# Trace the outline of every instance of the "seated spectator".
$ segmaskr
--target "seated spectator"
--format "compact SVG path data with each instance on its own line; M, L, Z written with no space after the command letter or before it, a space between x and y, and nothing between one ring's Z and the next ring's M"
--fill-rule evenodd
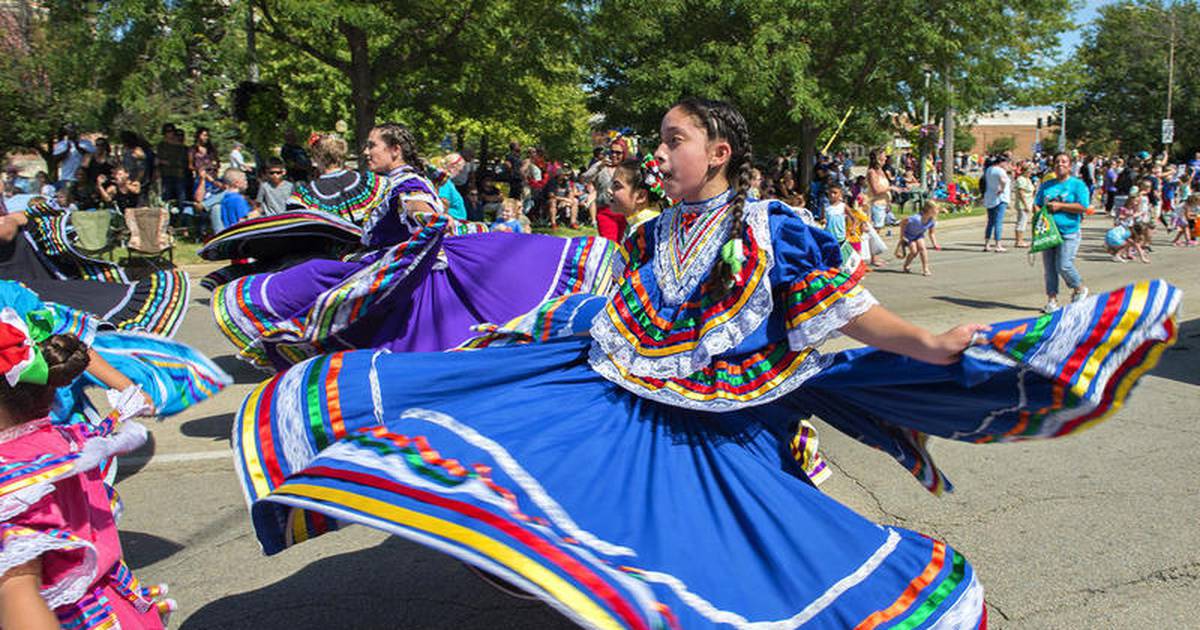
M9 195L37 193L33 189L33 183L29 179L20 175L19 170L15 165L9 165L6 169L4 184L5 194Z
M29 192L32 194L41 196L47 200L53 198L56 192L54 186L50 183L48 174L44 171L38 171L35 176L34 180L35 184Z
M288 201L293 193L294 187L293 182L286 180L287 170L282 160L272 157L267 160L267 166L265 171L266 179L260 182L255 202L256 206L261 214L270 215L282 213L286 211Z
M575 196L567 174L560 171L556 176L550 179L543 188L543 192L546 198L546 206L549 216L551 230L557 228L557 220L560 212L565 211L569 219L571 229L578 229L578 214L579 202Z
M248 201L243 194L248 185L245 173L238 169L228 168L224 174L225 192L220 205L220 211L221 229L226 229L240 221L253 216L258 216L257 212L253 211Z
M501 232L526 233L530 232L528 219L522 214L521 210L522 206L521 201L516 199L507 198L502 201L502 208L500 214L495 222L491 225L491 230Z
M145 197L140 182L130 178L128 173L123 166L116 166L112 172L112 180L107 179L104 175L99 175L96 182L96 189L100 199L101 207L114 207L118 209L134 208L145 206Z
M479 199L481 206L481 210L484 217L491 216L495 218L499 218L501 214L504 195L491 174L484 174L478 185Z
M64 212L77 210L78 208L74 201L70 187L63 187L56 192L53 198L47 200L48 205L53 209L57 211Z
M453 218L462 221L467 220L467 210L463 199L452 179L460 174L465 165L465 159L458 153L448 153L441 161L441 168L448 176L446 181L439 187L438 194L444 208Z

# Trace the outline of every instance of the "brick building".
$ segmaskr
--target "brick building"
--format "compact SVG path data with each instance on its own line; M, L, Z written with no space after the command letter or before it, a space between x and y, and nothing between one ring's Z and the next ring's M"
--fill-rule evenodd
M1001 138L1012 137L1016 143L1012 154L1017 158L1032 158L1035 143L1040 139L1044 140L1047 132L1052 132L1057 138L1058 126L1049 127L1046 123L1050 116L1058 114L1055 106L1044 106L1001 110L977 115L970 125L970 130L976 142L971 152L978 154L986 153L988 145ZM1039 133L1037 126L1038 117L1042 119L1043 126ZM1048 150L1053 150L1057 147L1043 147Z

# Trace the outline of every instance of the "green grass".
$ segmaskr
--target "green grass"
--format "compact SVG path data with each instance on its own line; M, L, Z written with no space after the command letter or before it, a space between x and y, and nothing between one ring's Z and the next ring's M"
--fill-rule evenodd
M201 246L200 244L181 240L177 240L175 246L173 259L176 266L190 265L209 262L200 258L197 253ZM107 255L100 257L104 260L110 260L121 264L125 261L127 254L126 248L119 247L113 250L111 257ZM130 266L136 266L139 264L136 257Z
M589 226L582 226L578 229L572 229L568 227L562 226L552 230L547 226L535 226L531 229L534 233L551 235L561 237L597 236L596 228Z

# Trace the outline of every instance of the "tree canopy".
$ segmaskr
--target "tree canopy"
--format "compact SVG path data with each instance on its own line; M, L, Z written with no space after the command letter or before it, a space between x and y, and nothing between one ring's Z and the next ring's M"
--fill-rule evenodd
M0 44L0 115L10 122L0 129L0 151L21 147L47 151L56 127L66 121L109 134L127 128L152 138L163 121L210 127L218 139L237 135L261 145L276 142L284 124L325 131L346 120L357 143L376 120L393 119L409 123L425 144L435 144L448 134L480 140L538 142L559 157L583 157L593 111L603 115L608 127L629 127L653 135L666 105L687 94L732 99L747 116L760 153L798 145L807 157L835 136L844 141L876 141L918 117L926 98L937 113L948 103L967 113L1013 100L1022 77L1040 76L1042 55L1066 26L1071 0L965 0L961 2L830 0L667 0L652 4L623 0L465 0L324 2L319 0L49 0L18 2L27 15ZM254 52L266 94L279 94L283 102L261 110L273 112L278 124L251 129L233 120L234 98ZM252 14L258 49L247 49L247 16ZM934 80L925 89L926 70Z
M13 11L4 15L6 37L0 40L0 117L6 121L0 128L0 153L18 149L36 149L54 169L50 151L59 127L70 122L83 130L112 133L127 130L152 138L164 120L209 126L219 136L230 133L231 122L223 109L233 74L243 65L236 26L218 3L198 0L178 0L169 6L157 0L118 0L73 2L52 0L38 3L20 1Z
M1076 54L1059 68L1047 84L1069 96L1067 133L1069 138L1094 151L1135 151L1160 147L1161 120L1166 117L1169 53L1173 24L1175 47L1172 116L1175 121L1175 148L1180 151L1193 151L1200 147L1200 47L1191 35L1200 29L1200 7L1195 3L1175 3L1168 5L1154 2L1123 2L1102 7L1098 18L1086 31Z
M426 143L439 140L446 131L501 134L523 140L537 138L568 155L580 152L586 139L587 115L577 58L577 17L566 4L544 0L527 1L437 0L420 3L362 0L332 3L315 0L253 0L261 29L269 41L264 56L264 79L278 82L286 96L305 95L304 99L294 97L296 119L316 128L330 128L335 120L353 119L354 136L361 141L377 119L399 119L410 124Z
M1068 18L1070 0L973 0L953 3L901 0L886 3L843 0L671 0L650 4L628 0L597 2L589 17L593 105L615 124L629 125L645 133L654 133L665 107L687 94L733 99L748 119L756 147L769 151L796 144L808 159L853 107L842 136L847 139L877 136L880 130L889 128L899 113L916 122L924 98L929 97L937 112L950 97L943 85L952 85L954 105L969 112L1002 102L1013 90L1013 76L1040 63L1039 51L1054 45ZM936 77L928 94L923 88L925 68Z

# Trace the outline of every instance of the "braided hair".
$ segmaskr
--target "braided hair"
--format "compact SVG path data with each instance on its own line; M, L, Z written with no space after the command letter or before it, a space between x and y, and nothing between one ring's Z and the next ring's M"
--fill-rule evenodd
M728 102L689 97L676 102L671 109L679 108L694 118L705 131L709 141L723 140L729 144L731 153L725 168L725 176L732 183L734 192L728 211L732 218L729 229L729 240L741 249L745 246L743 239L745 227L743 216L745 203L753 182L752 150L747 123L741 113ZM737 275L731 263L722 256L717 259L708 281L718 296L725 297L737 283Z
M405 163L422 173L426 172L426 164L419 154L414 134L403 124L396 122L385 122L375 127L379 132L380 138L390 146L400 147L401 155Z
M11 388L5 383L0 383L0 402L15 420L22 422L38 419L48 415L55 400L56 390L70 384L85 371L89 363L88 347L74 335L53 335L40 343L39 347L47 364L48 372L46 385L39 385L21 382Z
M645 159L627 158L617 165L616 172L620 179L635 190L640 190L646 192L647 198L651 205L660 209L663 203L669 200L662 188L661 181L661 175L657 170L657 164L651 161L652 157L648 155Z

